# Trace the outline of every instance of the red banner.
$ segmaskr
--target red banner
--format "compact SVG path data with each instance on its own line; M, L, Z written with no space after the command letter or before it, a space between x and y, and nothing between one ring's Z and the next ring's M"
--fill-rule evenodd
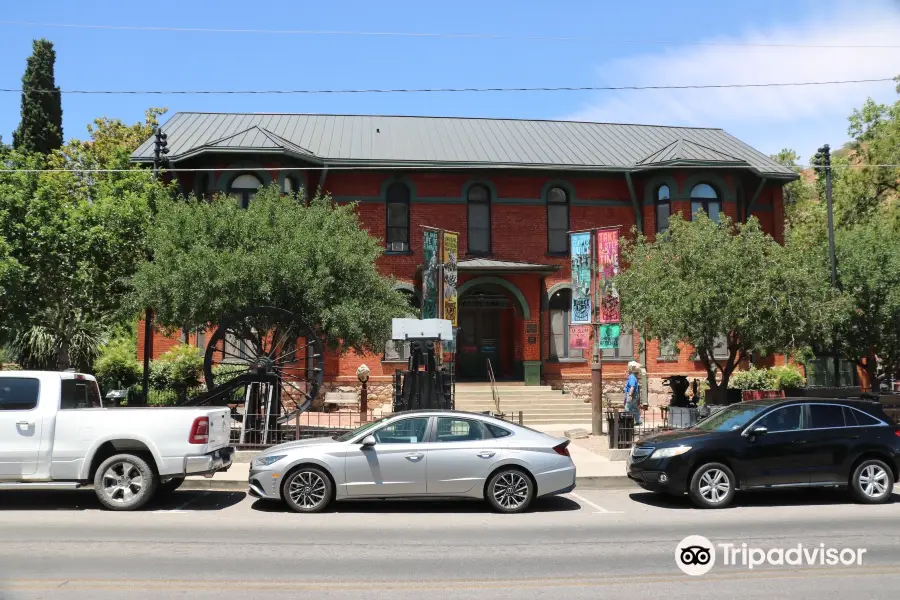
M569 347L572 349L590 349L591 325L571 325L569 328Z

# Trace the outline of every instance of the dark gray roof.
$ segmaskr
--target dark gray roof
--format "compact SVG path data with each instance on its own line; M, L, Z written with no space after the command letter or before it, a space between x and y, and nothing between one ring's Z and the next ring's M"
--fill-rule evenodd
M720 129L538 120L389 116L282 114L176 113L162 128L168 137L170 161L177 162L204 152L274 153L292 155L327 166L442 167L514 167L571 170L640 170L672 165L725 165L749 168L768 176L794 179L796 173ZM154 140L147 140L132 154L135 161L152 161Z

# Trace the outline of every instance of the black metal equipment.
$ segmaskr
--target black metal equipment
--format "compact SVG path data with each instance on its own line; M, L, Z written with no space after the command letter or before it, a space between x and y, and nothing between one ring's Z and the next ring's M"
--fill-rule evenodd
M310 407L322 384L324 363L323 343L319 336L294 313L276 307L253 307L222 318L206 349L204 370L207 392L186 401L185 406L213 405L220 406L243 404L243 414L232 409L232 418L242 421L239 443L263 444L281 441L278 433L283 425Z
M410 341L410 354L408 371L396 370L394 377L394 395L393 408L394 412L409 410L430 409L453 410L452 381L450 370L437 366L436 353L436 345L441 341L425 340ZM425 369L419 370L420 365Z
M686 393L690 385L688 377L680 375L673 375L663 379L662 383L670 388L672 391L670 402L670 407L680 407L684 408L690 406L690 402Z

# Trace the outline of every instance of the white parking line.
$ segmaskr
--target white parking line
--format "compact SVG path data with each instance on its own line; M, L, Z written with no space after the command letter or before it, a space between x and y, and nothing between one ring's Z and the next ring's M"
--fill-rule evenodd
M623 511L610 511L587 499L582 496L575 493L571 493L568 495L580 502L586 504L595 509L595 512L592 514L623 514Z

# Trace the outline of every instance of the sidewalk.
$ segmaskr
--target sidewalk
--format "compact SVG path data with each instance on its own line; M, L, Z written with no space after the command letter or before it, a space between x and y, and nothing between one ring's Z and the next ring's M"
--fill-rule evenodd
M568 447L577 472L576 488L589 489L606 489L629 488L635 485L625 476L625 461L613 461L573 442ZM217 473L213 478L197 477L188 477L180 489L189 490L246 491L249 473L251 453L241 452L237 459L249 462L234 462L228 471ZM561 433L553 432L552 434L562 437Z

